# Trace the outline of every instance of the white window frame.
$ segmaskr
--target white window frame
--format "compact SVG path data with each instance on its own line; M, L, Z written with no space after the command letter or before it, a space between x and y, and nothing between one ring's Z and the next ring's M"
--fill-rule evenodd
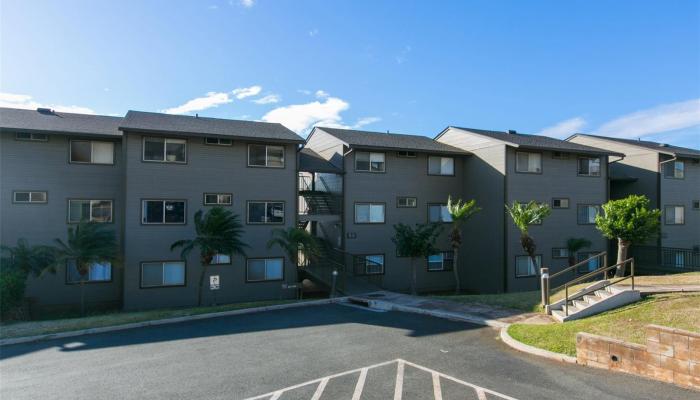
M254 257L256 258L246 258L246 283L264 282L268 282L283 281L285 276L285 261L284 257L270 257L260 258ZM254 261L263 260L265 263L265 275L264 279L251 280L249 273L249 265L251 260L256 260ZM268 262L273 260L281 260L281 276L278 278L272 278L268 277Z
M254 225L281 225L285 223L286 219L286 205L284 201L278 201L256 200L252 200L247 202L246 207L246 220L247 224ZM250 222L250 208L251 204L265 204L265 222ZM268 222L267 220L268 210L271 204L282 204L282 213L283 213L281 222Z
M140 288L152 288L175 287L181 287L186 286L187 278L187 271L186 262L178 260L176 261L145 261L140 263ZM161 268L161 285L144 285L143 274L144 268L144 264L160 264ZM181 283L173 284L165 284L165 263L170 264L177 264L182 265L183 273L183 279Z
M552 209L566 209L570 208L570 199L568 198L564 198L559 197L555 198L552 198ZM555 206L555 201L559 201L560 202L560 206ZM561 206L561 202L564 201L566 202L566 206Z
M84 164L107 165L115 165L115 143L110 141L83 140L75 140L70 140L69 147L69 162L73 164ZM90 143L90 161L73 161L73 143L77 143L79 142L86 143L84 142ZM111 147L111 162L98 162L94 161L94 149L95 143L104 144L109 144Z
M542 161L542 153L536 152L516 151L515 156L515 169L517 173L536 174L542 174L543 170ZM528 162L527 169L522 170L518 162L519 157L517 156L520 154L524 154L528 155ZM539 157L539 167L534 170L530 170L530 157L535 156Z
M141 222L144 225L185 225L187 221L187 201L180 199L142 199ZM183 212L183 222L165 222L166 210L165 202L180 202L184 203ZM162 202L163 204L162 222L146 222L146 208L147 202Z
M685 225L685 206L681 205L665 205L664 208L664 225ZM673 222L668 222L668 213L669 209L673 209ZM680 209L680 219L677 217L679 216L678 212Z
M166 137L163 138L159 137L147 136L142 137L142 161L145 162L161 163L178 164L187 164L188 156L188 146L187 139L172 138ZM149 139L154 139L163 140L163 160L147 160L145 157L145 153L146 141ZM184 161L171 161L167 160L167 146L169 142L175 143L179 143L184 144Z
M397 208L416 208L417 206L417 199L416 197L406 196L401 196L397 197ZM406 203L403 205L401 204L402 200ZM408 204L412 201L413 204Z
M248 153L247 151L248 159L248 164L247 162L248 167L263 168L285 168L286 164L286 151L285 146L281 145L256 144L255 144L247 144ZM251 159L250 150L252 146L265 146L265 165L251 164ZM269 165L269 152L270 148L278 148L282 150L282 166L277 166Z
M671 168L665 165L664 170L664 177L668 179L685 179L685 162L680 160L675 160L667 163ZM669 170L671 170L673 174L668 174ZM682 168L676 168L679 164Z
M442 251L435 254L428 256L426 259L427 264L426 265L427 271L430 272L449 271L455 268L454 261L454 251ZM430 258L436 256L440 256L440 268L430 268L431 263ZM449 270L445 266L446 259L451 260L452 262L452 266ZM446 255L450 255L450 257L446 257ZM435 261L431 262L435 264Z
M602 163L600 157L578 157L577 164L577 175L587 177L597 177L601 176L602 168ZM581 161L587 161L588 167L588 173L581 173ZM591 173L592 169L591 166L596 160L598 164L598 173Z
M19 191L13 191L13 203L18 204L44 204L48 203L48 191L27 191L21 190ZM17 201L17 193L29 193L29 201ZM33 198L35 194L43 194L44 200L39 200L35 201Z
M206 206L228 206L232 205L233 197L231 193L219 193L207 192L203 194L203 204ZM207 202L207 196L216 196L217 200L215 203ZM222 199L227 196L229 197L229 201L227 202L222 201Z
M384 224L386 220L386 204L378 202L358 202L354 204L354 224ZM358 222L358 206L365 206L369 207L368 212L368 221L364 222ZM382 211L382 217L381 221L372 221L372 207L381 207Z
M204 138L204 144L206 145L219 146L232 146L233 142L233 140L229 138L207 137ZM209 142L209 141L213 141L214 142Z
M379 173L386 173L386 153L382 152L358 151L356 151L354 158L354 169L356 172ZM358 161L357 158L358 154L368 154L368 169L358 169L357 165ZM382 159L382 169L372 169L372 161L373 155L376 156L381 155Z
M112 282L113 267L110 261L91 263L88 269L87 279L83 282L90 283L105 283ZM93 267L97 266L104 267L108 267L109 271L109 279L93 279ZM77 269L77 265L71 265L71 261L66 261L66 284L79 284L82 280L70 280L71 274L69 269L73 267Z
M451 215L449 213L446 204L438 203L428 203L428 223L451 223L452 221ZM437 207L440 206L440 220L436 221L431 220L431 215L430 211L431 207Z
M15 140L24 141L44 142L48 142L49 138L49 135L44 133L37 133L21 132L17 132L15 135ZM19 136L20 134L29 135L29 137L27 138L20 138Z
M538 275L535 265L533 265L532 260L528 255L519 255L515 257L515 261L514 270L516 278L521 278L534 277ZM528 275L518 275L518 259L526 257L528 265ZM538 267L542 267L542 255L538 254L535 257Z
M68 216L67 220L69 224L76 224L81 222L81 220L75 220L71 218L71 203L76 202L90 202L89 218L86 222L93 222L93 207L95 203L100 202L109 202L110 206L110 215L108 221L95 221L101 223L112 223L113 221L114 205L113 200L109 199L68 199Z
M559 247L561 248L552 248L552 258L555 259L568 259L569 257L569 251L568 249L564 247Z
M428 175L433 176L455 176L456 173L455 168L455 157L435 156L428 156ZM439 173L431 173L430 168L430 162L434 159L440 159L440 169ZM452 173L443 173L443 160L451 160L452 164Z
M594 204L578 204L577 207L577 224L580 225L594 225L595 223L595 216L596 216L601 213L601 209L600 205ZM579 219L580 213L580 209L585 206L588 210L587 215L589 217L588 222L582 222ZM590 208L592 207L596 209L596 213L593 219L593 221L590 220Z
M417 155L415 151L397 151L396 153L396 157L399 158L417 158Z
M362 255L364 263L364 271L365 275L381 275L385 273L385 265L386 259L384 254L370 254L366 255ZM376 261L369 259L372 257L380 257L382 261L381 262L381 271L370 271L370 267L375 265L371 263L376 263Z
M213 256L211 261L211 265L231 265L232 263L232 256L228 254L218 254L218 253ZM221 257L227 257L229 261L222 261Z

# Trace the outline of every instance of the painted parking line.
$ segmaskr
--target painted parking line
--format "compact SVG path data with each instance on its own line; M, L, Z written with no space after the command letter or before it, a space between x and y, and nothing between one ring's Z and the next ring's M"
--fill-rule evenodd
M428 384L432 385L433 399L442 400L443 396L441 381L448 381L458 384L465 394L471 393L476 395L479 400L484 400L488 397L506 400L518 400L509 396L459 379L451 376L402 359L396 359L380 363L346 371L312 380L246 399L247 400L275 400L284 398L284 394L307 386L316 388L310 400L320 400L329 382L337 378L355 374L359 375L357 381L354 386L348 388L348 393L352 392L352 400L359 400L366 388L365 383L368 375L370 375L380 367L396 364L396 372L394 386L394 400L401 400L404 394L410 394L404 386L404 374L407 368L411 368L428 373L431 377ZM369 396L373 393L366 392Z

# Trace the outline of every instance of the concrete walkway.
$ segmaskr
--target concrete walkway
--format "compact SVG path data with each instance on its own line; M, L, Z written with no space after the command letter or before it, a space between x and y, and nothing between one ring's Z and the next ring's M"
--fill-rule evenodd
M379 308L391 308L401 311L424 311L420 313L446 317L453 317L496 327L506 326L513 323L522 322L537 324L546 324L555 322L550 316L539 313L528 312L495 306L473 303L462 303L419 296L415 296L385 291L379 291L350 297L350 300L365 302L372 306Z
M664 293L696 292L700 292L700 285L671 284L667 285L641 285L635 284L635 289L640 291L640 295L646 295ZM631 284L626 283L624 284L616 284L615 286L625 287L623 288L631 287Z

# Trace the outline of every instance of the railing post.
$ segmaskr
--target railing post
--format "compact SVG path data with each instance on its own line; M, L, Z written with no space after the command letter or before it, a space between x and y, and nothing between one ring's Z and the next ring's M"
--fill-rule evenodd
M608 266L608 257L607 252L604 252L603 257L603 268L607 268ZM603 280L607 279L607 277L608 273L606 269L604 272Z
M634 269L635 263L635 261L633 257L631 260L631 272L632 290L636 289L635 288L635 284L634 279L635 273Z
M544 309L548 314L548 308L550 304L549 283L549 279L548 268L540 268L541 276L541 301Z
M565 310L565 316L568 316L568 284L566 284L565 287L565 304L564 302Z
M335 297L336 287L336 282L338 273L337 269L334 269L332 272L332 281L330 297L333 298Z

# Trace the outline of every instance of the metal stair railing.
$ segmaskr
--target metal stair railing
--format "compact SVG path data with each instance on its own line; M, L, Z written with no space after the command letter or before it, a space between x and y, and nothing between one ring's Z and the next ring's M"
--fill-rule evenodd
M604 277L607 277L607 270L615 269L619 266L624 266L629 263L631 271L630 275L621 277L616 280L612 280L602 286L591 289L585 290L577 295L577 297L582 297L598 290L601 290L628 279L631 279L631 286L634 291L634 258L630 258L621 262L611 266L598 269L574 279L564 284L565 292L564 306L565 316L568 316L569 298L569 287L577 283L602 273L605 273Z
M548 275L549 281L551 283L553 279L566 273L573 270L574 272L578 271L579 267L586 264L595 259L602 257L603 261L602 265L603 267L607 266L608 262L607 252L602 252L597 254L579 262L558 272ZM551 293L559 290L564 287L565 283L554 288L549 288L549 284L547 290L547 300L549 300ZM549 304L549 301L546 302Z

